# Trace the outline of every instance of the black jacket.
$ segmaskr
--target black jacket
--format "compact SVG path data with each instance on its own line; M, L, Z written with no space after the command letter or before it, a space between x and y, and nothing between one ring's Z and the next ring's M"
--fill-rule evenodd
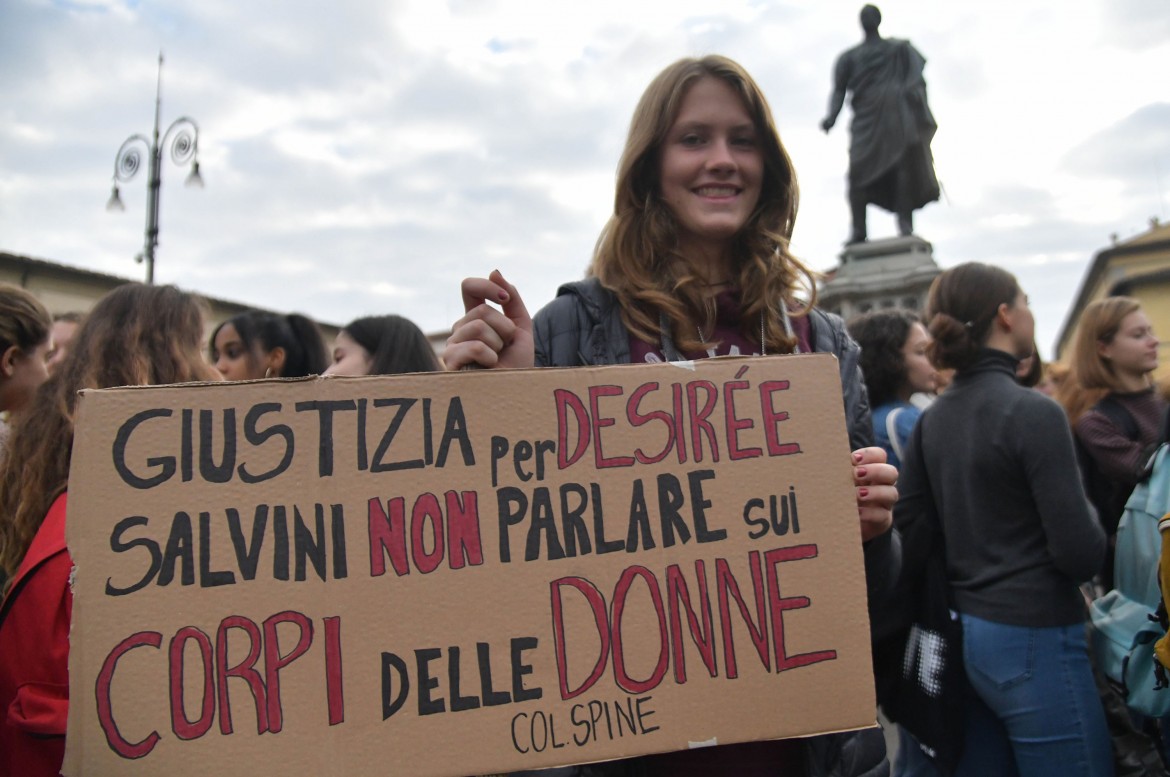
M630 363L629 334L622 323L616 298L594 278L560 286L557 297L534 316L535 365L560 367ZM852 449L873 445L873 433L867 394L859 366L860 348L847 333L841 318L815 309L810 314L811 335L814 351L833 353L839 361L849 439ZM884 741L879 728L808 738L807 758L810 777L886 777L889 773ZM871 627L874 631L883 621L880 615L897 579L900 562L900 546L893 531L867 542L864 549ZM619 761L539 771L540 777L638 777L641 772L637 758ZM663 332L663 347L669 357L675 351L668 332Z

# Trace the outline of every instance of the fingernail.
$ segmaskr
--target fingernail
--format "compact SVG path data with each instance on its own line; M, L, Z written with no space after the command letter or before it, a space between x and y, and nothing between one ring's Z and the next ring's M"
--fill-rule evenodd
M859 463L862 459L862 454L859 452L854 452L852 455L854 461Z
M501 290L498 295L498 299L500 302L504 302L508 301L509 297L508 292Z
M867 473L867 467L856 467L856 473L857 477L865 477Z
M867 488L862 487L858 489L859 497L863 498L867 497L869 492Z

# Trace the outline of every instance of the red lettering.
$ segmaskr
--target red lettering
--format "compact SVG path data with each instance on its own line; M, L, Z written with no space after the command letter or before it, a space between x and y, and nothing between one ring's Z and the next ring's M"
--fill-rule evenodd
M590 431L588 413L580 399L570 391L563 389L555 389L554 396L557 412L558 441L557 450L558 469L565 469L578 461L590 444ZM571 411L576 422L577 444L572 454L567 456L569 431L569 413Z
M566 700L579 695L594 685L602 674L609 655L610 639L607 609L604 598L594 584L581 577L563 577L550 583L554 643L561 697ZM600 641L599 655L594 667L581 686L572 691L568 686L566 644L564 629L561 589L565 586L570 586L584 595L593 612Z
M177 631L170 644L169 653L171 713L172 730L179 739L190 740L199 738L209 730L213 722L215 710L215 683L213 673L212 647L210 637L202 631L192 626L187 626ZM202 706L199 718L193 722L187 719L184 701L186 642L193 639L199 649L203 671L203 693Z
M627 407L627 419L631 426L636 428L653 421L660 421L666 425L667 436L665 444L661 452L653 456L648 456L641 448L635 449L635 456L638 462L645 464L652 464L663 460L669 453L676 440L676 432L675 425L668 412L661 410L655 410L643 415L639 409L640 401L646 394L659 388L657 381L639 385L631 395Z
M127 759L138 759L150 753L161 738L157 731L153 731L144 739L136 743L129 742L121 734L114 719L110 691L114 673L121 657L131 650L143 646L161 648L162 634L158 632L138 632L128 637L118 644L107 656L98 675L95 691L99 722L104 733L109 747L120 756Z
M218 700L220 711L220 729L222 734L233 734L233 727L227 680L233 677L242 679L248 684L256 709L258 735L268 731L267 696L263 680L254 666L262 651L262 635L256 623L242 616L229 616L222 621L217 632L216 649L216 666L218 681ZM228 667L228 636L231 629L243 631L249 638L248 655L235 667Z
M604 385L602 386L591 386L588 390L592 420L592 429L594 441L595 464L599 468L621 467L632 466L635 458L629 456L604 457L602 448L601 429L615 425L615 418L601 415L599 401L602 397L621 396L622 388L615 385Z
M437 497L430 493L423 493L417 499L412 510L411 529L412 553L416 567L424 574L432 572L441 564L444 554L444 538L443 517ZM431 552L427 553L424 535L428 520L431 526L433 541Z
M615 588L613 599L612 632L613 662L615 681L622 688L631 693L641 693L651 690L659 685L668 668L670 651L667 625L662 598L656 577L646 567L632 566L623 571ZM622 645L622 618L630 588L635 577L641 577L646 583L658 618L660 642L661 646L658 662L650 676L646 680L638 681L631 678L626 670Z
M754 622L726 559L716 558L716 579L725 658L728 679L738 678L736 654L731 626L730 597L736 601L739 612L747 627L754 646L764 668L770 672L770 658L767 647L765 596L759 551L750 551L749 559L756 605L756 618Z
M389 515L383 508L380 500L376 497L368 501L368 523L371 576L382 576L385 572L385 555L389 555L393 568L398 576L409 575L409 566L407 560L404 512L404 498L397 497L388 501Z
M344 703L342 673L342 660L340 634L341 621L339 616L324 617L325 631L326 679L329 725L336 725L344 721Z
M795 546L767 551L764 555L764 562L767 570L768 594L772 618L773 642L778 672L828 660L835 660L837 655L835 650L826 650L788 656L785 649L783 614L785 610L807 608L811 603L809 597L796 597L782 598L780 594L776 566L782 562L811 558L815 558L818 554L817 546L813 544Z
M447 513L447 531L449 564L452 569L461 569L467 564L475 566L483 565L483 557L480 534L477 504L477 491L465 491L460 494L454 491L449 491L445 493Z
M280 694L280 679L279 672L306 652L311 645L313 633L313 625L309 618L299 612L285 611L269 617L263 623L266 685L268 692L268 711L269 731L276 733L281 732L283 717ZM282 623L290 623L298 626L299 636L296 644L288 654L281 655L277 626Z
M667 569L667 596L670 614L670 630L676 681L681 684L686 682L685 658L680 610L685 608L690 634L711 677L718 676L710 602L705 574L705 566L703 560L696 560L695 565L699 601L701 609L701 625L692 606L688 586L678 565L670 565Z
M705 433L711 450L711 461L717 463L720 459L719 448L714 428L708 418L716 406L718 395L717 389L713 382L706 380L687 382L687 393L693 454L696 463L703 461L703 448L700 433ZM706 399L700 408L698 394L700 389L706 392Z
M740 448L738 438L740 430L752 429L755 423L750 419L739 419L735 413L734 391L745 391L751 387L747 381L728 381L723 386L728 445L728 454L730 459L737 460L758 457L762 456L762 450L757 447Z
M789 381L763 381L759 387L763 417L763 424L769 456L778 456L799 453L800 449L799 443L781 443L777 427L779 423L788 419L790 414L786 411L777 411L774 407L772 394L778 391L787 390L790 385Z

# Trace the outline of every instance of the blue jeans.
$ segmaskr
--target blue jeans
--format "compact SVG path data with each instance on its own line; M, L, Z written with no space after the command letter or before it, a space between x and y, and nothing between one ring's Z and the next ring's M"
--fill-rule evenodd
M964 755L957 775L1019 775L1023 777L1101 777L1113 774L1111 743L1102 707L1091 672L1083 624L1057 627L1022 627L995 623L962 613L965 670L975 698L969 703Z

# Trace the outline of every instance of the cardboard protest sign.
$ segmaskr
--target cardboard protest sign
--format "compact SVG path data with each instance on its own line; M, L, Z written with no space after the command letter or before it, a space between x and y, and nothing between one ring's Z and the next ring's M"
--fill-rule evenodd
M811 734L873 725L874 703L863 566L837 365L831 356L703 360L695 364L508 371L85 391L80 404L69 491L67 537L76 566L70 664L70 699L66 775L248 774L261 775L470 775L607 759L712 744Z

